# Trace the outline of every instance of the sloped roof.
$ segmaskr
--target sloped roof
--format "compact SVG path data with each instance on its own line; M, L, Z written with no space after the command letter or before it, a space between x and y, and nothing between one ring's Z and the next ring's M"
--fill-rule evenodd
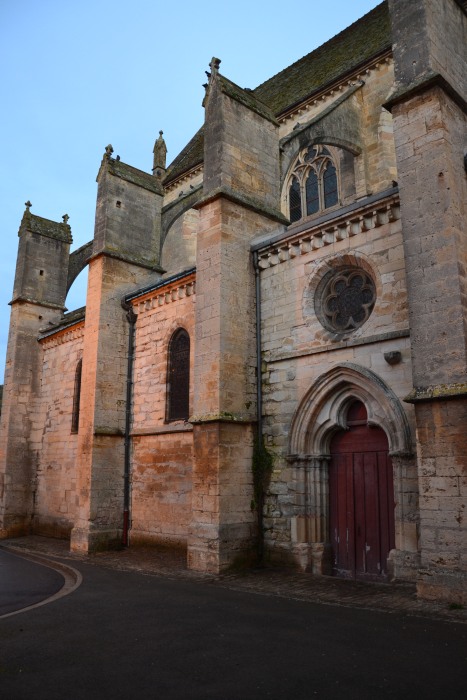
M273 115L278 116L342 76L354 70L375 56L391 48L391 28L387 1L385 1L330 40L254 89L252 94L271 109ZM165 183L170 182L197 165L203 163L203 148L204 142L203 127L200 129L168 168Z
M25 230L68 243L73 243L71 228L66 222L69 218L65 215L63 223L56 222L34 214L27 208L24 213L22 219L18 233L18 236L21 236Z

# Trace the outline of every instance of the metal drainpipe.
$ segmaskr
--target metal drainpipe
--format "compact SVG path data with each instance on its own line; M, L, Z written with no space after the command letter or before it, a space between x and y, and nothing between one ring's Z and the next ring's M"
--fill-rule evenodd
M256 311L256 340L257 362L257 431L258 445L262 446L262 434L263 430L262 419L262 392L261 369L261 303L260 272L258 262L258 255L257 251L253 251L253 262L255 273L255 289Z
M123 546L128 546L129 542L130 512L130 480L131 472L130 461L131 439L130 435L132 404L133 370L134 358L134 347L135 325L138 316L134 313L132 305L123 299L121 303L123 309L127 312L126 317L129 323L128 354L126 386L125 430L124 435L124 493L123 516L123 529L122 542Z

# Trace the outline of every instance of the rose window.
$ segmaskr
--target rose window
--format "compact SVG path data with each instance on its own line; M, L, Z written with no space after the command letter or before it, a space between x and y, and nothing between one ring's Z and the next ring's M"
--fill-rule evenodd
M341 333L354 330L364 324L368 319L374 307L376 299L376 292L373 280L364 270L354 268L332 271L326 275L318 289L318 316L322 324L329 330L336 333Z

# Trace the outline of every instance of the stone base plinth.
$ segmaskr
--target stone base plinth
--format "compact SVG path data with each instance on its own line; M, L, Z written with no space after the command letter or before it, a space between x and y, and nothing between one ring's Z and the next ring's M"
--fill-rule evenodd
M461 605L467 604L467 572L447 572L436 570L427 569L425 570L419 570L417 576L417 596L423 599L430 600L443 601L454 604Z
M86 554L94 552L114 549L118 549L122 547L122 531L117 529L107 530L92 530L85 528L75 528L71 532L70 551Z

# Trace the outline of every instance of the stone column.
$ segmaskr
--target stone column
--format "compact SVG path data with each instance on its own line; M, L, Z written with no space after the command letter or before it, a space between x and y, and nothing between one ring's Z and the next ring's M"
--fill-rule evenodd
M310 570L315 574L331 574L331 567L329 543L329 498L328 475L329 456L303 456L294 459L293 466L297 471L297 482L303 483L302 513L291 520L293 551L299 562L301 569Z

